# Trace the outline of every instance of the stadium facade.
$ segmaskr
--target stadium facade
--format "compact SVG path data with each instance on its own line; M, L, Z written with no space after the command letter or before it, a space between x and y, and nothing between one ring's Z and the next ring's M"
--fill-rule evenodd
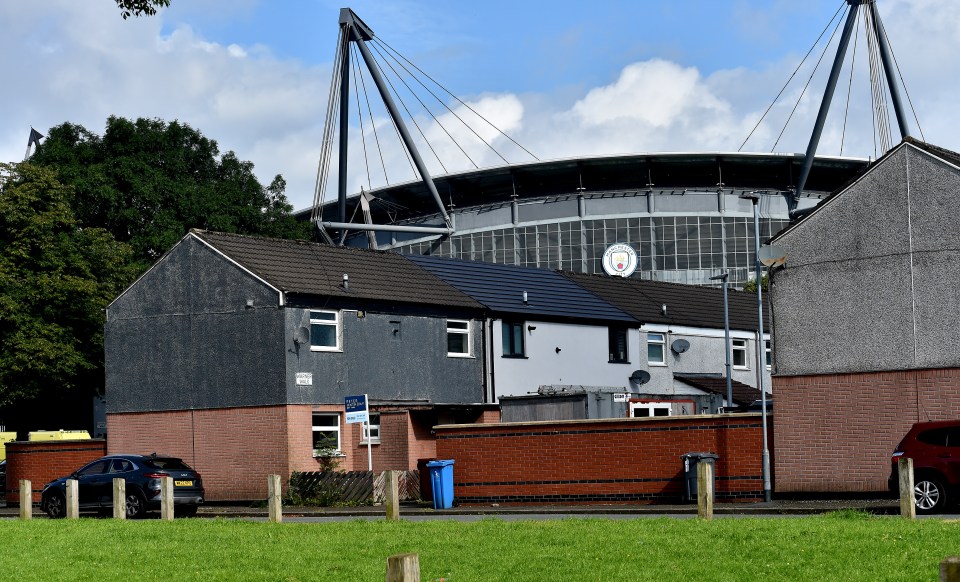
M790 223L788 199L794 194L804 155L798 154L698 153L661 153L589 157L511 165L438 176L433 179L452 219L455 233L448 235L363 231L362 223L346 237L346 245L366 247L375 236L377 248L408 254L422 254L586 273L602 273L601 259L606 248L613 243L627 243L637 251L640 265L633 277L681 283L709 285L711 277L728 270L733 286L742 286L753 273L754 229L752 201L739 197L746 192L764 192L759 205L761 240L771 238ZM443 224L433 198L421 181L378 188L369 192L372 223L417 226ZM861 173L870 161L862 158L817 157L795 210L804 212ZM362 219L359 194L348 199L348 214ZM337 214L335 201L322 205L324 221Z

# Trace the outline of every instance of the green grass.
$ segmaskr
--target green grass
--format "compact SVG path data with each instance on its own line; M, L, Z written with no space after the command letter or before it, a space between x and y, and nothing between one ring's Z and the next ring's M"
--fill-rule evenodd
M667 518L627 520L575 519L543 521L409 522L272 523L227 520L125 521L106 519L0 521L0 572L4 580L329 580L334 581L383 580L388 555L405 552L418 552L423 581L447 580L451 582L517 580L766 580L936 580L941 559L960 552L960 524L941 520L908 521L892 517L877 518L856 512L841 512L830 516L804 518L685 520Z

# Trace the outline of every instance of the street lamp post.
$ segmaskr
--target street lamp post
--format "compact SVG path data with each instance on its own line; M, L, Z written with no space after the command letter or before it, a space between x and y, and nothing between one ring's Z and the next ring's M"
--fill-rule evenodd
M762 451L762 472L764 496L765 501L771 501L771 489L769 455L767 432L767 409L766 394L763 383L763 360L761 347L763 343L763 330L762 287L760 253L759 204L760 197L758 192L742 193L741 198L751 200L753 209L755 253L754 257L757 287L757 300L758 326L756 350L757 354L758 386L761 393L762 431L763 446Z
M724 305L725 354L726 402L727 409L733 406L731 372L731 343L729 319L728 296L728 272L724 272L722 275L711 277L710 280L721 280L722 284Z

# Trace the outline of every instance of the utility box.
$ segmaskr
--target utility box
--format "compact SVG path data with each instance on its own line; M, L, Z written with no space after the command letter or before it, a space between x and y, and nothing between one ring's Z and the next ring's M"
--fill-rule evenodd
M715 462L719 457L715 453L694 452L690 452L680 456L684 464L684 472L685 490L684 501L689 502L696 501L698 488L697 477L697 465L702 462L708 463L715 466ZM715 469L713 473L715 480Z
M28 434L28 441L49 441L72 440L90 440L91 437L87 430L61 430L52 431L33 431Z

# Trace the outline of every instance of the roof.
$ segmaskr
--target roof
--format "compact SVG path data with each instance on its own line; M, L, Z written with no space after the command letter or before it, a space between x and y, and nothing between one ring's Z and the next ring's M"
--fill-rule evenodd
M723 289L649 280L567 272L561 272L565 277L630 314L643 323L675 325L720 329L724 329ZM757 327L757 294L729 289L728 296L730 329L755 331ZM769 303L765 297L764 329L769 332ZM665 304L666 312L661 309Z
M629 322L635 324L634 318L623 310L609 303L556 272L544 269L454 259L423 255L404 255L409 259L479 302L496 314L530 317Z
M422 304L480 309L480 304L400 255L394 253L297 241L193 230L190 235L195 236L255 275L285 293L386 301L393 303ZM343 275L350 277L348 290L343 287Z
M675 373L673 378L705 392L717 394L725 397L727 393L726 386L726 378L720 374L695 374ZM761 399L761 390L731 379L731 391L734 405L748 405Z

